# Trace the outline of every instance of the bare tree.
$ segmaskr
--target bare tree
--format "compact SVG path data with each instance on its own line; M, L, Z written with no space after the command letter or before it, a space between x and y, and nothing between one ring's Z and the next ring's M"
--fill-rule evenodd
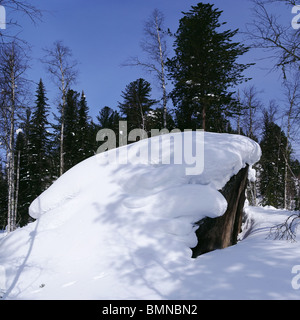
M141 66L150 73L154 73L159 82L159 85L162 91L163 119L163 125L165 129L167 126L167 106L168 98L167 89L166 72L167 50L167 46L166 35L170 33L164 30L164 21L165 19L163 13L156 9L155 9L149 18L145 23L144 28L144 38L141 43L141 47L144 52L148 55L149 59L148 61L142 61L137 57L131 57L122 65L127 66Z
M286 127L286 135L288 143L287 142L286 150L284 150L285 164L285 179L284 202L284 208L288 209L289 206L288 201L288 176L291 175L296 178L289 164L290 153L291 151L290 149L291 143L295 141L299 135L300 113L300 73L294 73L292 80L285 80L284 85L286 100L287 104L283 118L286 122L284 126Z
M252 139L257 139L258 134L258 130L261 126L260 122L261 122L258 115L262 108L262 104L258 97L258 92L256 88L252 85L247 87L242 90L242 96L239 90L236 98L238 103L237 107L237 130L240 135L242 130L244 134L245 134ZM250 205L257 206L257 183L255 178L253 181L249 180L247 188L247 195Z
M258 97L259 93L256 88L252 85L245 88L242 91L243 96L240 97L242 106L242 113L240 121L244 129L245 134L249 137L253 139L253 138L257 137L257 130L261 127L260 122L258 115L258 112L262 110L262 104Z
M78 74L77 68L78 62L72 59L72 52L70 48L64 45L62 41L56 41L51 49L44 49L46 53L45 57L42 61L47 65L48 72L49 72L54 82L58 86L60 93L60 97L61 101L60 112L61 116L60 123L61 128L60 129L60 175L64 174L64 154L65 114L66 100L67 92L71 85L71 84L75 82Z
M1 14L5 13L5 17L1 17L2 19L5 18L5 26L6 26L5 30L0 30L0 38L3 43L13 42L16 40L20 40L13 27L20 27L18 20L14 17L16 17L16 13L22 13L30 19L34 23L41 20L42 16L42 12L37 7L25 0L20 1L18 0L0 0L0 4L4 9ZM10 18L13 14L14 18ZM3 23L4 25L4 21L0 21ZM23 39L22 42L26 42Z
M0 52L0 66L1 88L1 121L2 133L1 138L6 150L6 157L8 189L8 232L12 231L16 228L15 191L15 161L14 157L15 151L15 133L17 118L22 111L23 104L22 97L24 93L23 89L27 81L24 76L26 71L28 68L28 62L23 50L15 41L12 44L2 45Z
M300 63L300 29L296 29L292 28L291 24L284 25L280 20L280 16L276 15L272 12L272 5L282 3L291 7L297 4L292 0L252 0L254 4L254 18L253 22L247 25L247 33L252 44L252 47L264 49L269 52L268 58L272 58L274 61L274 68L280 68L282 71L285 79L287 76L287 72L292 68L299 69Z

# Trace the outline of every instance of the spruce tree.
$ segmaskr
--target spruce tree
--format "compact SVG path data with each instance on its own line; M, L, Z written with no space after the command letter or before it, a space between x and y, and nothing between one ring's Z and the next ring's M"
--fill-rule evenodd
M149 132L151 132L151 129L160 129L158 130L166 129L170 131L175 128L175 124L171 114L168 111L166 112L163 107L156 107L158 108L152 110L147 114L146 121L146 125Z
M66 103L64 117L64 129L65 127L64 134L64 166L65 172L77 164L77 160L79 147L78 144L79 138L78 121L79 99L80 94L72 89L69 89L66 96Z
M119 134L120 136L119 127L119 121L121 121L121 118L118 112L119 111L114 110L107 106L104 106L99 112L99 113L96 118L97 118L98 122L95 126L96 130L94 130L94 134L93 137L96 137L99 130L105 129L109 129L114 131L116 138L116 147L120 146L119 145ZM103 141L99 142L98 140L96 145L97 149L105 142Z
M84 160L93 155L93 142L91 138L91 133L92 129L90 124L89 121L89 110L84 92L82 91L81 97L79 102L78 119L78 126L77 131L78 139L78 149L77 153L76 162L78 163Z
M29 146L31 155L30 168L30 172L32 187L31 196L32 200L39 196L50 184L52 179L51 168L51 164L49 160L49 149L50 135L48 131L49 126L48 117L48 111L49 107L47 103L48 99L47 99L44 85L42 79L40 79L36 93L35 107L33 109L32 117L30 125L29 142Z
M260 185L260 192L263 198L262 205L270 205L279 208L284 208L284 191L285 185L284 181L285 177L285 152L287 144L287 139L284 133L279 126L270 120L266 113L264 116L264 121L263 136L261 141L262 157L260 161L261 166L260 179L259 183Z
M122 92L123 103L119 103L119 107L126 120L128 123L128 130L136 129L140 129L147 130L146 125L146 117L147 113L151 110L152 106L158 102L150 98L152 89L150 83L145 80L140 78L126 86L126 90Z
M219 21L222 13L211 4L207 4L199 3L188 12L183 14L185 16L181 19L174 46L175 52L175 56L168 61L169 73L174 85L171 95L176 110L177 126L181 129L196 129L202 128L208 131L215 131L220 132L227 131L228 122L227 117L232 115L233 97L233 87L241 83L246 80L242 74L249 65L237 63L237 59L249 49L237 42L231 40L239 30L224 30L224 24Z
M116 131L118 130L119 122L121 119L119 113L115 110L114 110L107 106L105 106L99 111L99 115L97 115L97 119L99 124L99 129L111 129L115 131L117 133Z
M36 177L31 170L32 159L33 154L29 152L28 133L24 129L19 131L17 137L16 141L15 162L16 160L15 168L16 184L15 188L16 192L15 199L16 197L16 207L17 225L21 227L25 226L29 221L30 217L28 213L28 210L31 203L37 196L37 192L38 186L35 180Z

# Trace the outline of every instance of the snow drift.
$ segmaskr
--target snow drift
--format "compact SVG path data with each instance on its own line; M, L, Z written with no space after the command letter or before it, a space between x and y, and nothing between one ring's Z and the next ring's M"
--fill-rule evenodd
M206 216L215 217L223 214L227 206L226 199L218 192L231 177L247 164L252 165L260 159L260 148L256 143L245 137L233 135L206 133L204 148L205 153L204 172L196 176L186 176L187 164L177 165L171 161L169 165L162 164L162 155L172 158L176 155L176 136L185 133L176 133L173 139L166 135L142 141L122 148L133 157L126 165L109 162L109 152L91 158L81 163L62 176L45 192L33 202L29 214L37 220L29 225L12 233L0 240L0 288L5 299L178 299L245 298L268 297L266 291L247 290L234 275L246 273L246 265L252 258L241 253L248 249L246 240L234 247L206 255L195 260L191 259L191 247L196 246L195 223ZM169 139L171 145L170 154L157 153L157 159L142 158L143 148L149 148L149 140L159 149L163 149L165 140ZM258 270L248 271L249 280L262 279L265 275ZM295 297L295 292L290 287L283 297ZM263 255L255 254L258 260L264 259ZM249 253L254 255L255 245ZM192 133L195 141L198 133Z

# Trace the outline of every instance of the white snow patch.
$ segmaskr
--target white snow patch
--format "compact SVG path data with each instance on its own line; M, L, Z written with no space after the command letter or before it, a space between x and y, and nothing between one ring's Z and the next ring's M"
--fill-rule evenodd
M185 176L185 170L189 165L162 164L162 154L155 159L143 158L141 162L130 162L125 165L107 162L108 153L93 157L81 163L62 176L45 192L33 202L30 208L30 214L37 221L0 239L0 277L1 291L5 299L219 299L299 298L299 293L290 286L292 266L299 262L300 250L298 245L265 239L269 225L283 219L288 213L269 209L247 208L251 228L245 229L244 240L234 247L209 253L193 260L190 248L196 245L195 227L194 223L206 216L215 217L225 213L227 204L223 196L218 192L232 176L247 164L251 166L260 159L260 148L254 141L241 136L205 133L205 168L203 173L197 176ZM122 148L132 154L148 147L147 140ZM176 142L172 147L166 156L176 155ZM168 139L167 135L152 139Z

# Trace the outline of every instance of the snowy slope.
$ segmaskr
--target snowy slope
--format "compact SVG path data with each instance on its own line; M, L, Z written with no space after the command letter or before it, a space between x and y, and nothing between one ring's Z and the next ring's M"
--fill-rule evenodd
M195 260L191 259L191 247L196 245L193 223L206 216L214 217L223 214L226 209L226 199L217 191L246 164L252 165L260 159L260 148L256 143L244 137L224 134L205 134L205 171L197 176L186 176L186 169L189 165L162 164L163 157L174 156L179 148L176 137L186 135L179 133L172 138L170 152L150 159L142 156L152 140L156 152L168 146L168 136L158 137L121 148L128 153L131 160L127 164L109 163L109 153L92 157L70 170L57 181L31 205L30 213L37 221L0 239L0 289L5 299L223 299L300 298L300 293L291 287L292 267L300 261L299 245L265 239L269 226L283 219L287 212L271 212L262 208L247 208L252 227L251 234L236 246L202 256ZM196 142L196 133L192 137Z

